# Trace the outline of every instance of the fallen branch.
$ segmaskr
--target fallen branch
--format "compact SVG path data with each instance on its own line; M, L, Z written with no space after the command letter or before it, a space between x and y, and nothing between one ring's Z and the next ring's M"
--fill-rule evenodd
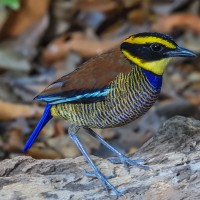
M200 193L199 189L200 185L200 156L199 152L200 148L200 121L183 117L174 117L164 123L155 136L151 139L132 157L133 159L142 158L146 159L146 164L150 166L151 170L145 171L136 167L132 167L129 174L121 165L114 165L103 159L93 157L98 167L107 175L114 173L118 176L110 180L116 187L125 192L125 196L118 199L146 199L144 200L153 199L171 200L184 199L199 199ZM81 156L75 159L51 160L35 160L29 157L24 156L11 159L5 160L0 163L0 192L1 200L14 199L66 199L117 199L111 194L107 193L97 179L89 179L82 174L83 169L90 170Z

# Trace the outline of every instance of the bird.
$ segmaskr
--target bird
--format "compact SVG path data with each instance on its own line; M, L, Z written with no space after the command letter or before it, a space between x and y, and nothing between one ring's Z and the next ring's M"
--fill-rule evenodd
M23 152L27 151L33 144L43 127L54 117L62 118L69 121L70 125L68 129L69 136L83 155L91 168L91 172L85 171L85 176L98 178L101 183L107 190L112 190L118 197L124 193L109 182L109 177L105 176L97 167L94 162L90 157L77 135L80 128L85 129L87 133L93 137L117 156L108 160L115 164L123 164L128 170L130 166L134 165L145 170L150 168L146 165L142 164L143 159L133 160L112 146L93 130L93 128L101 129L118 127L130 123L144 114L151 108L158 98L161 90L163 74L169 61L176 57L196 57L195 53L178 45L171 36L162 33L154 32L145 32L132 35L122 41L119 46L100 55L95 56L84 63L74 71L60 78L51 84L33 99L35 100L45 102L46 104L43 115L37 125L24 147Z

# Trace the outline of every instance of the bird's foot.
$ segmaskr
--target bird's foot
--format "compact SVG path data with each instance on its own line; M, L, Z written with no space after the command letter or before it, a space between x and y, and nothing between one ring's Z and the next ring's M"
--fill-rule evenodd
M107 191L112 190L114 192L115 192L116 195L119 196L123 195L123 192L120 191L115 188L108 180L108 179L113 178L117 175L113 175L107 176L103 175L99 170L96 170L92 172L87 172L89 171L84 170L84 174L89 177L98 178L104 187L105 187Z
M140 163L145 161L143 160L145 159L141 159L133 160L129 159L128 157L122 154L123 155L121 155L118 157L113 157L108 159L111 163L116 164L124 164L124 166L129 172L129 166L133 165L143 169L145 170L149 170L150 169L149 166L147 166Z
M83 170L84 175L88 177L96 178L97 177L95 173L94 172L90 172L86 170ZM106 179L111 179L116 177L116 174L111 174L113 175L106 176L105 175Z

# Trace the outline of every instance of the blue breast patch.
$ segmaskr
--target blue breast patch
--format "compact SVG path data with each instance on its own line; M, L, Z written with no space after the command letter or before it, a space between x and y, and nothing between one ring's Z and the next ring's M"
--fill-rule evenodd
M159 91L161 89L162 83L162 75L157 75L147 70L143 69L142 70L142 71L145 75L148 80L151 84L153 88Z

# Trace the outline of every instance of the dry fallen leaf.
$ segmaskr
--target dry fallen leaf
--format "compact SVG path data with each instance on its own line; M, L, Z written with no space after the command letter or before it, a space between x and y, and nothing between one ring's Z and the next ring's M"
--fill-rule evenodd
M22 130L18 129L12 129L10 130L9 130L8 134L9 138L8 142L5 146L5 149L10 152L21 152L23 148L22 137Z
M44 109L39 107L35 105L26 105L10 103L2 101L0 101L0 120L3 121L12 120L21 117L29 118L30 117L38 117L42 116L43 112Z
M52 41L48 46L43 52L42 57L43 63L48 64L64 59L70 51L72 51L77 53L84 57L90 57L95 55L100 54L114 47L120 43L120 41L104 40L92 40L83 34L78 32L74 32L74 33L62 35L62 36Z
M135 6L145 1L140 1L140 0L123 0L122 2L123 2L124 5L126 8L130 8L134 6ZM145 0L146 1L146 0Z
M130 149L127 154L130 155L136 153L138 150L138 148L133 147L131 148Z
M56 121L54 127L54 136L65 136L66 134L65 130L64 129L63 122L59 120L60 121Z
M43 149L37 147L37 145L33 145L32 148L27 151L26 155L29 156L30 156L36 159L60 159L64 157L56 151L52 149L46 148L46 147Z
M189 30L196 33L200 33L200 17L195 15L189 14L183 14L179 13L181 14L176 14L169 16L163 17L160 19L154 24L153 23L152 30L155 31L161 31L167 33L168 33L172 32L174 28L178 28L184 30Z
M97 0L93 1L89 0L78 0L76 6L79 9L83 11L98 11L106 13L109 12L113 11L117 9L120 9L119 3L118 1L108 0Z
M63 136L60 136L48 139L46 142L48 146L48 148L50 148L54 150L60 154L64 158L74 158L81 155L80 151L77 148L71 140L67 135Z
M200 102L200 96L194 95L190 94L192 95L185 95L185 98L194 105L198 106L199 108Z
M99 133L103 139L109 140L114 139L117 135L116 131L111 129L104 129L100 130L100 133Z
M149 14L147 10L145 9L146 10L142 9L136 9L138 10L134 10L130 12L129 11L128 18L129 20L135 24L136 24L140 25L146 21L146 18L150 17L149 16Z
M8 17L8 18L3 26L0 35L1 40L3 38L14 37L18 36L22 33L28 28L42 18L47 11L49 4L50 1L48 0L42 0L44 1L36 0L21 0L20 5L20 9L11 11Z

